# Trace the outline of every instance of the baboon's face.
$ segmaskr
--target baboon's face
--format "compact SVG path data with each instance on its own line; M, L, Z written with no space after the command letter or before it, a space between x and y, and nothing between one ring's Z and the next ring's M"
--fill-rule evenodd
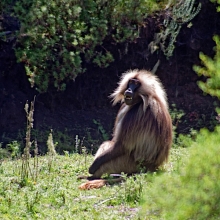
M127 105L132 105L136 104L141 101L141 98L139 94L138 89L141 85L140 81L138 79L134 78L132 79L130 79L128 83L126 91L124 93L124 100Z

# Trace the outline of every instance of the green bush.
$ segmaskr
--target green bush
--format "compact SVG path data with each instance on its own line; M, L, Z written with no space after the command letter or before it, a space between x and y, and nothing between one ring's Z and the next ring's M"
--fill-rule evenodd
M152 11L157 9L157 0L114 0L110 1L96 0L87 0L83 1L77 0L19 0L14 9L15 16L17 16L21 23L21 28L18 34L18 44L16 48L16 55L19 61L25 63L26 72L33 87L34 85L42 92L46 91L49 85L53 85L60 90L64 90L68 80L74 80L77 75L85 71L82 64L83 61L96 64L101 67L105 67L114 60L113 55L103 45L103 40L106 39L115 44L126 41L132 41L138 37L138 29L142 24L144 19Z
M216 53L213 59L205 55L201 52L200 54L200 58L204 66L202 67L198 66L194 66L194 70L199 74L197 75L202 75L208 78L206 80L205 82L202 81L198 82L199 87L204 91L204 92L216 97L220 98L220 37L218 36L214 36L213 38L216 43L216 47L214 48L216 52Z
M208 57L203 53L201 51L199 56L202 62L202 66L193 66L194 71L200 76L202 75L206 77L206 81L200 81L199 80L198 85L204 92L213 96L216 96L219 100L220 98L220 36L214 36L213 39L216 43L216 45L214 48L215 52L216 52L213 58ZM216 6L217 12L220 12L220 2L217 0L211 0L211 2L219 4ZM216 107L216 110L219 114L220 110L220 109Z
M9 1L7 0L1 0L0 3L0 15L4 12L5 8L8 4Z
M183 219L181 220L194 219L218 219L220 215L220 183L219 179L220 175L220 159L219 155L220 147L220 127L217 127L215 132L211 133L205 129L201 131L197 138L196 142L193 143L189 151L189 158L182 159L182 166L179 166L179 170L168 175L167 173L157 177L152 184L147 187L145 195L145 201L142 207L142 219L163 219L176 220Z

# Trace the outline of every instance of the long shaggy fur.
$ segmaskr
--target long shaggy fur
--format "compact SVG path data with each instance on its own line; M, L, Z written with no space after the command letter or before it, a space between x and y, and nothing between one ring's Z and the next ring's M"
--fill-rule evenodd
M113 139L102 144L96 154L95 159L89 170L93 177L99 178L104 174L119 173L123 172L129 174L140 172L140 169L147 171L154 171L167 160L172 142L172 122L169 114L166 94L160 81L156 76L149 72L144 70L133 70L123 74L118 87L111 96L114 105L119 102L123 104L122 105L118 113L115 123L113 135ZM126 105L124 102L124 94L127 88L128 82L132 77L140 81L141 85L137 90L137 94L141 97L140 102L134 105ZM85 183L88 185L89 182Z
M122 77L118 87L111 96L113 99L113 105L119 102L123 103L124 95L128 81L132 78L136 78L141 82L141 86L138 91L143 101L134 106L129 106L124 103L119 111L115 124L113 138L115 141L120 140L127 151L133 152L135 161L151 163L155 164L157 167L167 160L169 154L169 150L172 142L172 122L169 114L166 94L161 83L157 77L149 72L142 70L136 70L125 73Z

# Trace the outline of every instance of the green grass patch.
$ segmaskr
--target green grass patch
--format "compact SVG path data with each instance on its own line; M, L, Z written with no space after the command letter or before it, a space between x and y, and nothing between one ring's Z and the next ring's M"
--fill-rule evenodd
M153 181L156 175L144 174L129 178L123 183L111 186L106 186L100 189L85 191L78 190L78 186L84 181L76 179L80 175L88 175L87 171L94 158L90 155L71 154L70 156L67 152L65 156L57 155L51 159L50 155L29 159L29 176L24 184L21 174L22 160L12 160L6 159L1 162L0 169L0 219L139 219L139 202L142 197L144 188ZM171 160L166 166L167 173L173 172L173 164L187 151L184 148L172 149Z

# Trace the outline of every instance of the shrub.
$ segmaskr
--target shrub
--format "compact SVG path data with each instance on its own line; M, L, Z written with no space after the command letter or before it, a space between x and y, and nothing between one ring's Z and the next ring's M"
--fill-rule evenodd
M24 62L26 71L32 86L36 85L41 92L47 91L49 85L53 85L60 90L64 90L68 80L74 80L77 75L85 71L82 64L83 61L91 62L101 67L105 67L114 60L113 55L103 45L103 39L109 39L112 43L117 43L127 41L131 41L138 37L138 28L143 23L143 19L152 11L157 9L156 0L140 0L136 1L130 0L115 0L109 1L95 0L87 0L83 1L75 0L35 0L31 1L27 0L16 1L15 14L21 22L21 28L18 34L18 40L19 44L16 49L16 55L19 61Z
M219 180L220 172L220 159L219 154L220 146L219 148L220 138L220 127L217 127L215 132L211 133L205 129L201 131L197 138L196 142L194 142L189 152L189 158L182 159L182 166L179 166L179 170L170 175L164 174L157 177L151 186L147 188L145 195L146 200L142 208L142 215L143 219L149 219L153 218L160 219L184 219L182 220L191 219L217 219L220 215L220 184Z
M183 25L188 23L200 12L201 8L201 3L199 3L196 7L195 4L195 0L186 0L184 1L177 1L173 6L170 11L168 10L164 20L162 28L159 33L155 33L154 38L154 39L148 46L151 51L151 53L154 53L159 47L162 51L168 60L173 54L174 48L175 50L175 45L176 39ZM170 4L175 2L169 1Z
M9 0L1 0L0 3L0 15L4 12L5 8L7 5ZM0 30L1 30L1 29L0 28Z
M207 81L203 82L202 81L198 82L199 87L204 91L204 92L216 97L220 98L220 37L218 36L214 36L213 38L216 43L216 45L215 49L216 53L213 59L205 55L201 52L200 54L200 58L204 67L194 66L194 70L201 76L202 75L208 78L205 80Z
M214 36L213 39L216 43L216 47L214 47L215 52L216 52L214 57L213 58L213 59L207 56L201 52L199 56L202 62L203 66L193 66L194 71L200 76L202 75L206 77L206 81L200 81L199 80L198 85L204 92L213 96L216 96L219 100L220 98L220 50L220 36ZM219 4L216 9L219 13L220 11L220 2L216 0L212 0L213 3L217 3ZM219 109L216 110L219 111Z

